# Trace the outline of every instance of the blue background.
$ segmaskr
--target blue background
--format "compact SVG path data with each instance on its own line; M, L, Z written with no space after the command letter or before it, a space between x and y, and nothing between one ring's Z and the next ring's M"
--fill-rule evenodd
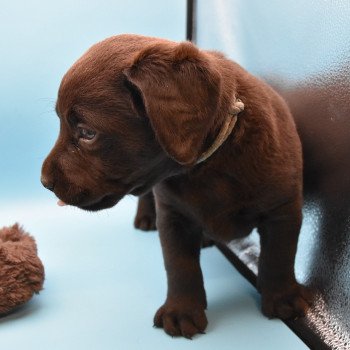
M0 164L1 174L0 193L2 198L21 198L26 195L48 197L48 193L42 189L39 181L41 164L57 136L58 122L54 112L55 101L60 80L65 72L92 44L105 38L120 33L141 33L145 35L165 37L175 40L182 40L185 36L185 16L186 6L185 1L160 1L156 2L142 1L70 1L66 0L54 1L33 0L23 1L16 0L11 2L1 2L0 11L0 78L0 116L1 120L0 137Z
M255 290L241 277L215 248L203 250L202 263L209 303L208 316L210 323L205 336L198 336L192 342L184 339L171 339L160 330L152 329L153 314L163 301L166 293L165 276L157 234L136 232L132 225L136 204L136 198L126 198L115 208L94 215L69 207L58 209L54 195L42 188L39 181L41 164L55 141L58 131L58 120L53 110L60 78L73 62L92 44L109 36L120 33L135 33L184 40L186 1L71 1L15 1L0 3L0 122L0 226L19 222L35 236L46 271L45 290L17 312L0 320L0 348L9 350L22 348L31 349L188 349L265 349L303 349L307 347L279 320L269 321L260 314L259 297Z

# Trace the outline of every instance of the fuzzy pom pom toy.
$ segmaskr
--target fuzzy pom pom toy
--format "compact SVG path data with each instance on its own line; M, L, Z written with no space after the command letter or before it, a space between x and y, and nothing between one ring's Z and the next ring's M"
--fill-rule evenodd
M6 314L31 299L34 294L42 290L44 279L44 268L42 263L37 254L37 247L34 238L27 233L17 224L11 227L7 227L0 229L0 315Z

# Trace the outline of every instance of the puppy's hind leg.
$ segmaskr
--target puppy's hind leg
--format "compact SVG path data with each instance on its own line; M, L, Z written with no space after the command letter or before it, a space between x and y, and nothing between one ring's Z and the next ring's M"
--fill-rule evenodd
M312 294L308 288L298 283L295 278L294 269L295 258L299 233L301 225L301 200L295 200L276 209L265 218L258 228L261 240L261 251L259 260L258 283L258 287L262 296L262 310L265 315L270 318L277 317L283 319L294 319L305 315L312 302Z
M134 224L135 228L145 231L149 231L156 230L156 214L155 207L154 196L152 191L151 191L139 197L138 202L137 212L134 220Z

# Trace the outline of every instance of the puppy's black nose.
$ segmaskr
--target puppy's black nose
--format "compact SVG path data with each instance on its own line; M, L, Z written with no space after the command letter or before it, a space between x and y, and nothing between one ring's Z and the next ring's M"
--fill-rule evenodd
M54 187L54 182L51 180L47 178L43 175L41 177L41 182L44 187L51 191L53 191Z

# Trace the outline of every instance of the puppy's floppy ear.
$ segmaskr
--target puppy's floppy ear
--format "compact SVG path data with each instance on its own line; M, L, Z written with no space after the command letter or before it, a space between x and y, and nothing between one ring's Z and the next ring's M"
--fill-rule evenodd
M205 140L209 130L213 125L219 101L221 77L212 65L209 59L192 44L188 42L177 44L163 42L151 45L140 52L134 60L132 66L123 71L128 80L138 91L139 96L133 104L143 103L143 108L150 121L159 142L168 155L181 164L188 165L194 164L199 157ZM136 106L136 110L140 110L140 106Z

